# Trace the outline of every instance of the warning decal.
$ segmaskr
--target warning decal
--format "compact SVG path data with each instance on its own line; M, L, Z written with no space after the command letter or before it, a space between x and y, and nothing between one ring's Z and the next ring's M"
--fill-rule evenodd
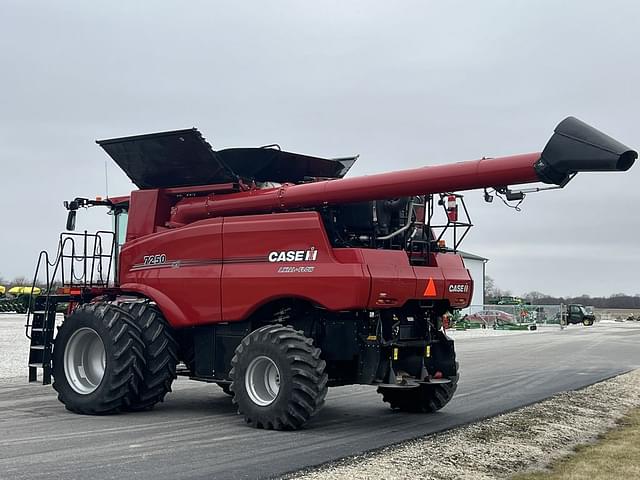
M429 278L429 280L423 294L423 296L428 297L436 297L437 295L435 284L433 280L433 278Z

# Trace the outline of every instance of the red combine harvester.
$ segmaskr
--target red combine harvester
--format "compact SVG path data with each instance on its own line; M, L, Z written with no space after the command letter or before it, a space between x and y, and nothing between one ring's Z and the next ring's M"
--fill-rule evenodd
M628 171L638 153L571 116L559 124L543 152L434 166L353 178L342 178L358 157L326 159L285 152L274 146L214 151L195 129L97 141L139 188L128 196L101 200L78 198L65 204L69 212L67 230L74 230L76 211L82 207L105 205L114 218L114 232L63 233L55 259L42 252L34 278L46 278L51 293L55 281L63 284L55 294L41 295L27 318L27 335L31 340L29 364L30 381L37 380L37 368L43 368L43 383L49 383L52 373L60 401L72 412L98 414L147 409L164 399L178 373L200 381L217 383L230 395L248 424L259 428L297 429L322 407L329 385L373 384L393 409L430 413L447 405L457 388L458 372L453 342L442 329L443 314L470 305L473 282L455 248L471 224L458 191L493 188L510 200L522 200L525 190L513 191L510 186L541 181L561 188L580 171ZM432 220L438 205L445 209L448 226L463 229L450 250L444 246ZM55 313L61 303L69 303L68 312L54 339Z

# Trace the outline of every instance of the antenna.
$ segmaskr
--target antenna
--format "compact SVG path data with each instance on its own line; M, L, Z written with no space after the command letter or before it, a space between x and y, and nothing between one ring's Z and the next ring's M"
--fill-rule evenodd
M106 158L104 163L105 181L105 198L109 198L108 181L108 170Z

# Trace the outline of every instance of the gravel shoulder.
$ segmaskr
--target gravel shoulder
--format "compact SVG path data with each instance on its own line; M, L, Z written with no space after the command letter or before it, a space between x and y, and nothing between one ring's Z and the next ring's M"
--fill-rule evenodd
M579 390L558 394L544 401L467 426L396 445L301 472L288 475L286 479L319 480L342 478L357 479L383 479L388 480L413 478L447 480L459 478L483 480L507 478L519 472L538 470L547 466L552 462L572 452L577 445L593 442L600 435L611 428L631 409L640 406L640 369Z
M26 365L29 349L29 343L25 336L25 331L24 326L27 317L23 314L12 314L0 313L0 378L2 385L11 380L22 381L26 381L27 377L27 370Z

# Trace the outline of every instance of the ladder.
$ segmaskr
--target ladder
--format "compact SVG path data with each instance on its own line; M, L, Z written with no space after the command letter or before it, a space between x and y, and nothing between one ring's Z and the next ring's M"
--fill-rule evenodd
M35 298L33 304L33 308L25 326L26 332L26 336L30 339L30 343L28 365L28 378L29 382L34 382L38 381L38 369L42 368L42 385L51 384L51 367L53 340L56 320L56 311L58 303L68 301L69 296L61 295L52 295L48 296L44 295Z
M113 232L101 231L90 233L64 233L60 235L58 250L52 262L47 252L43 250L39 255L32 285L34 288L39 278L45 281L42 295L31 297L27 311L25 333L30 342L28 364L28 382L36 382L38 378L38 368L43 370L42 381L44 385L51 383L52 371L52 355L55 333L57 308L61 304L70 302L73 296L74 302L79 302L81 292L92 287L108 288L112 264L114 257L115 236ZM63 288L56 288L58 284Z

